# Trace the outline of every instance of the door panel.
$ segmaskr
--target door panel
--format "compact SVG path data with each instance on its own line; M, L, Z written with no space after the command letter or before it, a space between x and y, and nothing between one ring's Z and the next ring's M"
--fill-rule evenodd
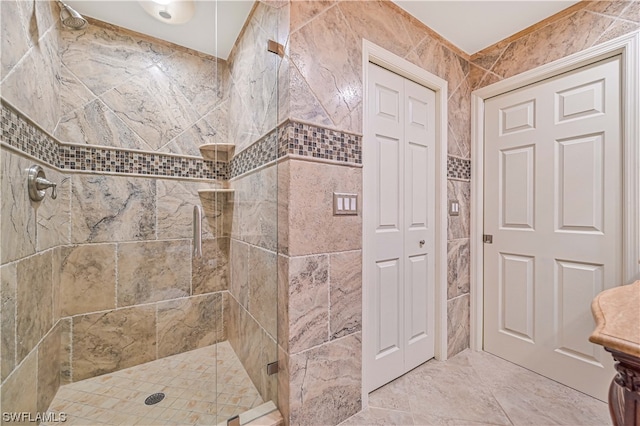
M368 340L374 342L373 353L367 353L366 383L369 391L378 388L434 356L435 343L434 336L434 239L433 228L435 196L435 159L433 155L435 114L435 93L375 65L369 64L370 82L368 88L371 115L365 139L364 198L366 206L364 215L371 211L376 215L374 227L364 229L372 246L363 248L364 266L371 277L375 277L374 299L367 308L370 320L364 329Z
M501 189L500 214L502 228L534 229L534 219L535 199L534 195L535 169L535 146L530 146L501 150L500 164L499 187Z
M499 289L501 300L500 305L501 313L500 330L504 333L533 343L534 337L534 265L535 261L533 257L501 253L500 257L501 271L499 278Z
M488 100L485 104L485 128L484 233L493 235L493 244L484 244L484 348L488 351L595 397L605 400L609 383L614 374L610 357L603 357L601 348L587 341L595 326L590 309L591 301L598 292L621 284L622 259L622 177L620 101L620 59L612 58Z
M604 170L603 133L595 135L583 136L557 141L557 150L556 154L558 175L556 192L558 196L557 205L558 230L581 232L602 232L603 228L604 198L603 176Z

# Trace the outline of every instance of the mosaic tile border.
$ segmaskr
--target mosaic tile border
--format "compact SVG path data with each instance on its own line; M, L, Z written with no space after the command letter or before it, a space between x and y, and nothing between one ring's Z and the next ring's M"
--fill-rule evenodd
M276 143L278 136L276 128L233 157L229 163L229 179L251 171L280 157L279 153L276 152Z
M16 111L6 105L2 101L2 107L0 111L0 133L2 140L11 146L19 150L43 161L48 164L56 166L60 164L59 146L57 141L39 128L23 117Z
M171 156L158 154L110 149L69 145L64 145L59 147L62 161L59 166L62 170L68 170L134 174L141 175L171 177L228 180L228 163L219 161L213 161L187 157Z
M451 156L447 156L447 178L465 180L471 180L471 160Z
M64 170L75 171L88 171L183 178L212 179L227 180L229 175L228 162L212 161L198 158L158 153L138 152L113 148L96 147L89 145L73 145L61 143L42 130L3 101L0 113L0 128L2 139L11 146L48 164Z
M274 130L234 157L230 163L230 179L255 169L269 162L287 155L294 155L349 164L362 165L362 140L361 136L300 122L288 120Z
M362 140L361 136L290 120L277 127L277 157L275 151L274 130L234 157L230 163L230 179L255 169L277 158L282 158L288 154L357 165L362 165ZM471 180L471 160L462 158L447 156L447 178L463 180Z
M280 149L286 148L286 153L291 154L346 163L362 165L362 136L343 132L336 130L294 121L290 121L284 125L287 145L284 145L285 141L281 141Z
M287 155L293 155L356 165L362 165L362 136L352 134L296 121L287 121L232 158L230 162L216 161L158 153L138 152L113 148L94 147L90 145L71 145L61 143L42 130L3 101L0 113L0 129L3 140L11 146L44 162L64 170L101 172L170 177L226 180L241 175ZM452 179L471 180L471 160L448 156L447 163L447 177Z

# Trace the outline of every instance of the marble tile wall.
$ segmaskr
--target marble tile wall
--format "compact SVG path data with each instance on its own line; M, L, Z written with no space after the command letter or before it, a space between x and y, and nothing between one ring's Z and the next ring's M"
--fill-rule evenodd
M38 204L30 201L25 186L27 171L34 161L8 150L3 145L0 149L0 168L3 172L0 178L0 191L3 201L0 210L2 221L2 242L0 248L0 390L3 410L34 413L44 411L52 400L62 380L60 359L63 353L61 346L61 337L64 324L59 315L60 303L59 288L54 284L56 273L54 268L60 246L70 243L70 177L51 169L47 164L41 164L47 173L47 178L59 183L57 200L53 200L48 196Z
M226 62L217 58L189 50L92 19L85 29L78 31L60 31L61 116L53 134L64 142L199 156L199 145L206 143L228 142L226 119L229 91L229 74Z
M362 193L362 174L360 168L291 159L279 162L279 201L279 221L280 269L280 333L281 359L287 363L288 386L281 384L280 409L291 424L305 424L311 420L335 425L360 409L361 365L353 365L350 373L326 380L333 370L344 371L337 361L341 351L361 353L361 283L362 216L334 218L330 209L332 191ZM469 345L468 295L470 159L470 86L468 81L470 69L468 56L389 1L296 1L290 3L290 38L283 64L289 85L281 100L290 120L356 135L362 135L362 38L367 39L446 80L448 84L448 177L448 198L460 201L462 214L449 222L449 272L448 317L456 326L450 326L449 345L451 356ZM334 394L344 395L340 402L331 400Z
M57 200L47 197L40 203L30 202L25 186L26 170L34 161L4 146L0 147L1 197L12 200L0 206L3 227L0 274L0 366L3 406L10 410L28 406L31 413L46 409L60 384L83 379L165 356L206 346L227 339L223 318L224 295L228 287L228 236L218 236L209 224L207 214L220 219L224 213L220 204L198 194L198 190L213 186L207 182L164 180L154 178L61 173L44 164L48 179L59 183ZM194 204L205 207L203 258L192 259L192 213ZM20 394L30 382L18 389L12 387L22 381L35 381L34 402ZM25 372L34 358L39 360L37 371L27 377Z
M281 60L279 56L266 50L268 41L273 40L286 46L288 31L284 24L288 10L287 2L273 1L257 1L227 60L230 78L229 87L229 106L228 136L236 146L236 154L240 153L256 141L273 130L279 122L278 109L279 96L278 91L278 70Z
M617 1L589 1L581 2L574 12L567 15L562 15L558 18L552 17L537 25L535 31L528 31L516 38L509 38L472 55L471 62L470 84L472 89L477 89L591 47L620 36L640 29L640 1Z
M233 200L233 219L231 223L229 303L229 309L225 313L225 320L228 326L227 336L238 357L263 399L277 402L278 382L279 375L267 376L266 365L278 360L277 341L278 325L280 321L278 317L277 252L277 171L279 166L271 165L251 171L231 180L229 186L234 189Z

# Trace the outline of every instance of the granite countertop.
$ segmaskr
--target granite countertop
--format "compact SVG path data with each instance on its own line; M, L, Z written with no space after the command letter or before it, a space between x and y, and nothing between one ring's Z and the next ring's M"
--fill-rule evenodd
M596 328L589 339L593 343L640 358L640 280L632 284L617 287L603 291L595 297L592 303L592 310L596 323Z

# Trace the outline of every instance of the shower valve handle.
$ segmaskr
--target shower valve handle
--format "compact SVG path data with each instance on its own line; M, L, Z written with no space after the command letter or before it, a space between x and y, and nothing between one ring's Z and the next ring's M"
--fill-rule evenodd
M39 190L45 190L51 187L52 189L51 198L56 200L57 196L57 184L50 181L46 179L41 177L37 177L36 180L36 188Z
M27 184L29 196L32 201L38 202L45 198L47 188L52 188L51 199L57 199L57 184L46 179L45 173L41 166L37 165L34 165L28 169L28 175Z

